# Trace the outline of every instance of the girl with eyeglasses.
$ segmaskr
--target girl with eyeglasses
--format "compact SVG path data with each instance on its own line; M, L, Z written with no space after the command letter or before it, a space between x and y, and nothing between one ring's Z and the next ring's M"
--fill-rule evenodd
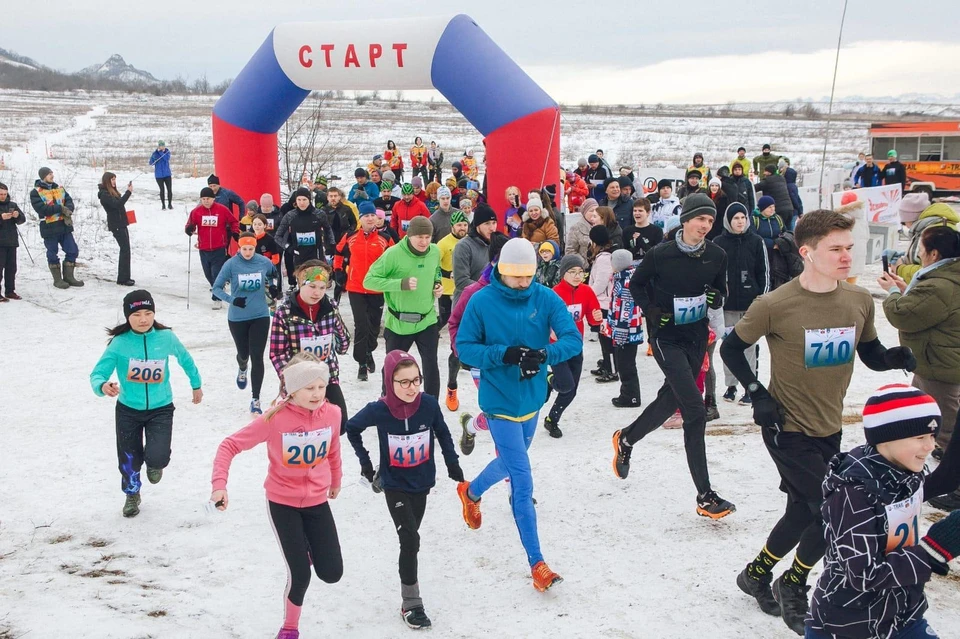
M420 547L419 528L425 512L427 496L435 484L434 441L438 439L450 479L456 482L465 481L453 441L436 398L421 391L423 380L419 365L411 354L394 349L387 354L383 368L385 395L362 409L346 423L347 436L359 459L363 477L372 483L376 493L382 489L400 541L399 569L402 601L401 616L408 627L416 629L429 628L432 623L425 613L418 582L418 551ZM370 454L363 445L362 432L369 427L376 427L379 443L379 466L376 482Z

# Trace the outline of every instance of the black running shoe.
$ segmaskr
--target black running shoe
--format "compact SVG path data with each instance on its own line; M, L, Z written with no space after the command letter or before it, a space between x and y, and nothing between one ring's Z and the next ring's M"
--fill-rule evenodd
M712 396L706 396L704 403L706 411L706 422L710 422L719 419L720 415L718 409L715 398Z
M368 353L366 360L366 367L368 371L372 373L376 371L376 364L374 359L372 353Z
M621 441L621 430L617 430L613 435L613 445L615 452L613 463L614 474L620 479L624 479L628 476L630 464L630 458L632 451L632 447Z
M462 433L459 443L461 453L466 456L470 455L474 451L476 435L469 432L467 425L471 420L472 418L471 414L465 412L461 414L459 419Z
M804 621L808 613L809 607L807 594L811 587L793 585L781 577L772 583L772 592L774 599L779 603L781 616L785 624L798 635L803 636L805 631Z
M420 629L427 629L431 627L431 622L425 613L423 606L418 606L407 610L401 610L401 615L405 624L410 628L419 630Z
M549 416L545 418L543 426L553 438L562 438L562 432L558 425L557 425Z
M697 514L717 520L724 517L736 511L735 505L728 501L721 498L716 492L711 490L697 497Z
M590 370L590 373L595 376L599 376L611 373L605 366L599 364L598 368Z
M609 383L619 381L619 377L617 373L607 371L602 374L597 376L596 380L594 380L598 383Z
M960 509L960 493L956 492L931 499L927 502L935 507L946 512L952 512L955 510Z
M736 400L737 388L736 386L728 386L722 397L725 401L733 403Z
M761 609L764 613L774 616L780 616L780 606L774 598L771 589L772 576L767 575L767 579L763 580L757 579L749 575L749 565L743 569L743 571L737 576L736 582L741 591L755 598Z
M364 365L360 365L358 372L358 381L368 381L368 368Z
M616 407L621 408L636 408L641 406L641 401L639 397L633 397L619 396L611 399L612 404Z

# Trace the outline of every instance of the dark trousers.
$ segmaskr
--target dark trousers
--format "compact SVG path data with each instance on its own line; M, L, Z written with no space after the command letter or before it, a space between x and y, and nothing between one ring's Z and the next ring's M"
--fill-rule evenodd
M168 206L172 209L172 178L168 176L164 178L155 178L158 184L160 195L161 204L164 205L164 194L166 190L166 197Z
M210 251L199 251L200 259L204 275L208 282L212 286L224 264L228 259L225 247ZM219 300L216 296L210 296L213 301Z
M428 493L410 493L384 490L384 495L399 538L400 547L399 560L399 572L401 583L405 585L415 585L418 580L418 554L420 546L420 536L418 531L425 512Z
M620 393L621 397L633 398L632 397L640 398L640 386L636 360L638 348L638 344L628 344L614 347L614 358L619 375L620 381Z
M339 407L341 411L341 424L340 435L345 435L345 427L348 420L348 413L344 395L338 382L332 382L326 386L326 400Z
M665 381L654 400L622 434L627 443L632 445L661 426L679 407L683 420L684 443L689 470L699 495L711 490L705 448L706 411L702 397L696 383L696 378L702 365L706 349L706 340L689 342L683 342L652 338L654 356L665 377Z
M424 392L439 399L440 381L437 356L439 333L438 325L435 323L417 333L406 335L399 335L386 328L384 332L387 353L397 349L409 352L412 345L416 344L421 360Z
M122 283L131 279L131 270L130 265L131 255L129 235L127 227L122 227L112 232L115 239L119 247L118 270L117 283Z
M62 248L65 254L65 262L74 263L78 257L79 253L79 249L71 230L51 237L47 237L43 238L49 264L59 264L59 248Z
M353 358L359 365L364 365L368 355L376 350L384 305L384 294L368 294L353 292L348 292L349 301L354 319L355 329L353 347Z
M296 280L294 276L294 272L296 264L296 260L295 247L289 245L283 252L283 261L287 275L288 285L292 287L296 285Z
M550 367L553 375L551 386L558 394L549 412L549 417L553 423L558 424L564 412L576 397L579 386L583 363L583 356L582 351L569 360Z
M121 478L121 488L125 494L138 494L141 488L140 471L144 461L150 469L163 469L169 464L171 451L172 428L174 409L173 404L154 409L144 410L133 409L118 402L115 411L117 452Z
M826 548L821 511L822 497L822 483L827 473L829 461L840 452L841 432L822 438L811 437L802 433L774 431L763 427L762 434L765 445L781 476L780 490L787 494L787 502L784 514L771 531L767 541L767 550L777 557L783 557L796 547L799 560L806 565L812 566L823 557Z
M428 182L428 171L426 166L421 166L412 168L411 176L411 180L419 175L422 179L425 187Z
M437 181L438 183L442 183L442 169L438 168L430 167L429 172L429 177L427 181L428 183L430 182Z
M341 578L343 571L342 557L337 530L329 503L303 508L297 508L268 501L269 515L288 570L287 599L296 606L301 606L311 578L311 562L318 577L327 584L337 583Z
M243 371L247 369L248 361L252 358L251 372L252 394L253 399L259 399L264 375L264 364L263 357L269 335L270 317L264 317L245 321L228 321L229 329L235 343L237 352L236 358L239 366Z
M439 328L445 328L452 313L452 295L447 295L443 294L438 299Z
M2 280L4 293L8 295L15 292L15 278L17 271L17 247L0 247L0 280Z

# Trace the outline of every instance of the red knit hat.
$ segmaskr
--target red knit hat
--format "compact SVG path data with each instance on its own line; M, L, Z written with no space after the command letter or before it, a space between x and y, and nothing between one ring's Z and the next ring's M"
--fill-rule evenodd
M867 401L863 411L863 418L866 440L870 445L929 434L935 434L941 423L941 412L934 398L913 387L902 384L891 384L879 388Z

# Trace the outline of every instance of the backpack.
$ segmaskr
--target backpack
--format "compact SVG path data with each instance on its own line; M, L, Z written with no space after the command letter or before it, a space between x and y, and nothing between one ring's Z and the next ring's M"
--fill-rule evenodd
M774 242L775 250L769 252L768 256L770 269L770 287L771 291L788 282L802 273L804 268L802 258L799 254L797 245L792 231L784 231Z

